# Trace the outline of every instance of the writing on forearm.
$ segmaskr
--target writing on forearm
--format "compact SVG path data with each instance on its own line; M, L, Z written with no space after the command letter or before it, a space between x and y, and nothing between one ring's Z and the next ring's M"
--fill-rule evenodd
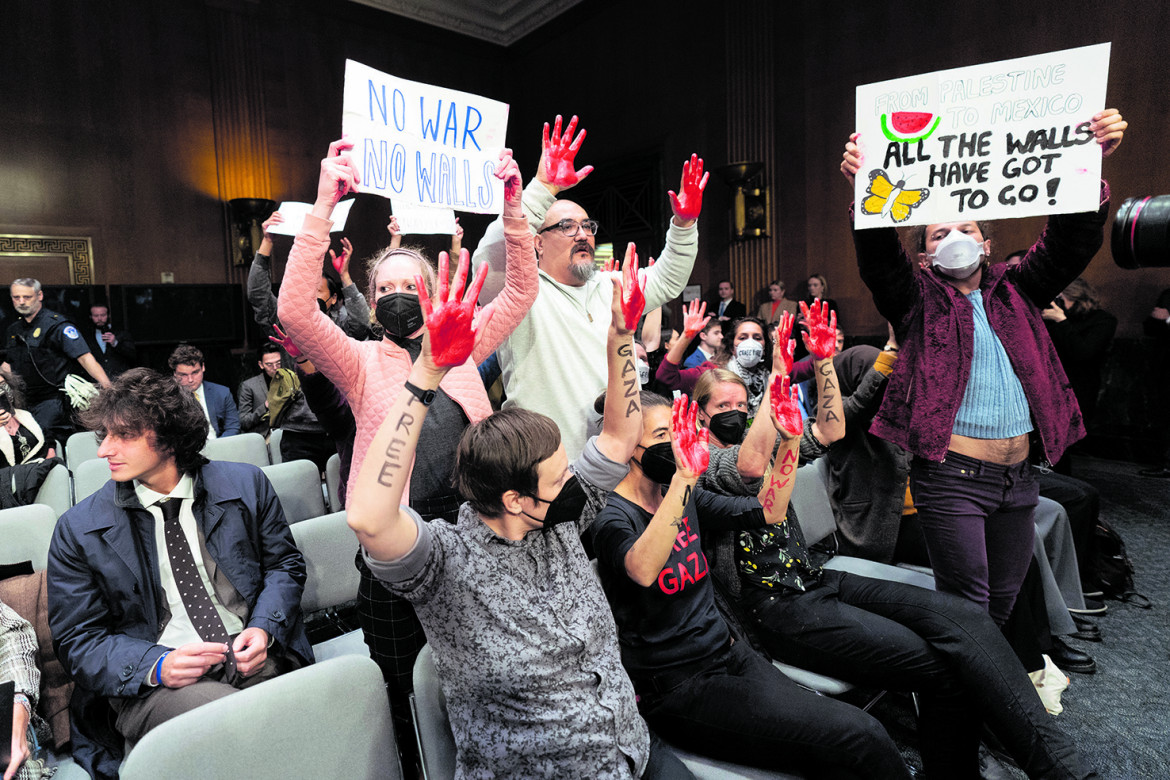
M622 383L625 389L624 397L628 400L625 417L629 418L632 414L639 411L639 386L636 365L633 356L632 344L623 342L618 348L618 353L624 360L621 370Z
M766 513L770 513L774 508L778 491L782 490L790 483L798 459L797 452L793 449L786 449L779 465L774 468L770 474L767 489L761 502Z
M825 411L824 422L839 421L839 417L831 406L831 402L836 398L837 385L833 380L834 369L831 361L824 361L818 367L818 372L821 378L820 385L820 405Z
M388 443L384 454L385 459L381 467L377 481L381 486L392 487L395 478L404 466L404 450L407 445L407 440L396 435ZM416 422L413 415L403 411L395 425L395 434L402 432L409 436L409 427Z

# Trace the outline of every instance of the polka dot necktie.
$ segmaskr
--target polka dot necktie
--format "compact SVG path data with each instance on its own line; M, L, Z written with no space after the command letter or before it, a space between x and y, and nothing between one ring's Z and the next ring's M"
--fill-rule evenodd
M210 597L196 566L193 554L179 521L181 499L165 499L159 503L164 519L164 535L173 575L183 603L197 633L204 642L217 642L231 645L225 625ZM230 649L226 661L229 670L235 665Z

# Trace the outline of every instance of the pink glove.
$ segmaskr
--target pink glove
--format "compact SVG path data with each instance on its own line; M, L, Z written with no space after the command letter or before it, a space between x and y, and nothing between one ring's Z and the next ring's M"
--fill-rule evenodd
M789 376L775 377L771 387L771 418L773 424L786 440L802 435L804 428L804 417L798 399L798 391L796 387L790 387L790 380Z
M479 317L478 328L472 329L479 309L476 304L487 275L487 263L482 265L466 295L463 295L471 256L462 249L454 285L449 284L449 255L445 251L439 254L438 289L434 304L425 294L425 283L421 276L416 275L415 279L430 343L431 359L437 367L449 367L465 363L471 354L478 334L486 327L494 310L487 311Z
M561 130L562 117L557 115L551 139L549 133L549 125L545 122L542 143L542 162L544 174L548 182L561 189L567 189L577 184L593 171L593 166L586 166L578 171L574 169L576 155L586 135L583 128L574 141L573 134L576 129L578 117L573 115L562 137Z
M688 399L684 396L675 399L672 412L671 433L672 444L678 468L692 476L697 477L706 471L709 463L709 431L705 428L698 430L697 423L698 404L692 401L688 411Z
M668 192L674 214L681 220L696 220L700 215L702 204L702 195L709 178L709 173L703 173L703 160L693 153L690 160L684 163L680 187L681 195L677 195L673 190Z
M269 336L269 340L282 347L291 357L295 359L303 356L302 352L282 330L279 325L274 325L274 329L279 337Z
M810 332L803 334L803 343L813 357L820 360L832 358L836 352L836 312L830 312L828 302L822 302L818 299L814 299L811 309L805 302L800 302L800 308Z

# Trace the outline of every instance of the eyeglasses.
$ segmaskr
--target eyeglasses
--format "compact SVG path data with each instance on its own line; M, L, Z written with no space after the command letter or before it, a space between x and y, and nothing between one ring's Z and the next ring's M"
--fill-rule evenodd
M556 229L564 236L570 238L576 235L579 230L583 230L590 235L596 236L599 228L599 222L595 220L584 220L579 222L571 219L565 219L543 228L537 232L542 234L550 230Z
M265 368L278 369L281 367L281 363L278 361L276 362L263 362L262 365Z

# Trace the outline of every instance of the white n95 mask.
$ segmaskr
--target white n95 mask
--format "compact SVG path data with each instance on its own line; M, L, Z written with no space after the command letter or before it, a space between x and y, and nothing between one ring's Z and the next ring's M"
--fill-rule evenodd
M736 349L736 359L738 363L742 368L749 369L754 367L759 364L763 356L764 348L761 342L750 339L740 342Z
M937 246L934 254L929 256L934 267L941 273L956 279L964 279L971 275L981 264L984 256L983 245L972 237L956 229L951 231Z

